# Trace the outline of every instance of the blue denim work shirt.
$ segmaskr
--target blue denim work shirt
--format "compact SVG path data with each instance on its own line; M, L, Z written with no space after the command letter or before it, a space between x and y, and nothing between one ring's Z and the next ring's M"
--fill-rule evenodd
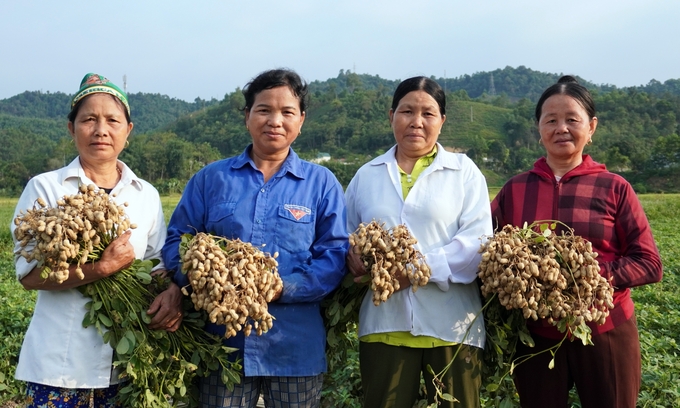
M292 149L277 173L265 184L263 176L249 156L251 145L240 155L210 164L195 174L188 183L169 223L168 234L162 253L166 268L173 272L174 281L182 287L188 285L188 279L181 271L178 251L181 235L187 233L206 232L232 239L238 238L271 253L278 252L279 272L283 282L283 290L280 299L269 304L269 311L274 317L273 327L265 334L257 336L254 331L246 338L241 331L237 336L225 340L225 345L238 348L246 376L312 376L326 371L325 346L325 330L320 309L320 301L338 286L346 272L345 259L348 247L345 200L342 188L333 174L325 167L301 160ZM209 323L207 330L224 336L225 327Z

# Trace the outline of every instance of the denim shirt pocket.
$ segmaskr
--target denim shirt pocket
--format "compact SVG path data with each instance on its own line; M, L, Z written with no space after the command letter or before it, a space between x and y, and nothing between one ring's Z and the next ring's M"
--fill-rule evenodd
M236 202L220 202L222 203L217 203L209 207L208 212L207 228L208 232L223 236L231 236L227 233L234 230L234 218L233 216L236 206Z
M276 225L277 246L291 253L297 253L305 251L309 251L315 238L315 214L313 210L308 207L300 205L284 204L279 207Z

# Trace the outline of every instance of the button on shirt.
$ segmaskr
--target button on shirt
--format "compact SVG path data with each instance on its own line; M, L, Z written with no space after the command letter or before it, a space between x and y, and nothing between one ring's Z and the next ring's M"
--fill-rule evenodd
M118 378L111 378L113 350L109 344L105 344L95 327L82 328L82 321L86 313L85 304L90 300L76 289L54 291L39 290L34 312L22 346L16 372L16 379L57 387L70 388L103 388L118 382ZM113 189L114 201L120 204L126 202L130 204L125 210L131 221L139 225L132 232L129 242L133 245L136 257L140 259L160 259L160 251L166 235L166 231L160 199L156 190L152 185L140 179L120 160L117 164L123 169L121 179ZM79 184L95 184L84 173L78 157L66 167L38 175L30 180L18 201L14 217L22 210L33 208L36 198L41 197L52 207L56 207L56 201L66 195L77 194ZM18 254L22 249L15 240L15 265L17 278L21 280L37 265L36 261L28 262ZM16 227L11 223L12 232Z
M181 287L188 285L188 279L180 270L178 247L182 234L202 231L232 239L238 238L270 253L278 252L278 271L283 281L283 291L280 299L269 304L269 310L275 319L269 332L258 337L255 333L245 338L241 331L237 336L225 340L225 344L239 349L246 376L310 376L325 372L325 330L320 310L320 301L339 285L346 271L345 260L348 244L345 203L342 188L331 172L324 167L301 160L292 149L278 172L265 184L263 176L249 156L250 145L241 155L213 163L200 170L188 183L170 221L167 240L163 250L163 258L168 269L174 271L174 279ZM224 326L209 325L207 330L222 335L226 332Z

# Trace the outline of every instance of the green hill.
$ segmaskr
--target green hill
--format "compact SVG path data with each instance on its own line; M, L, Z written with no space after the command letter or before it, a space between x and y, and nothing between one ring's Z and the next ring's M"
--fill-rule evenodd
M445 88L447 96L447 118L439 141L448 148L468 154L489 177L490 185L499 185L510 176L529 168L536 159L544 154L534 122L535 101L545 88L556 81L560 74L538 72L520 65L453 78L434 78ZM163 191L178 191L197 169L216 158L238 154L250 141L243 118L244 97L238 89L219 100L186 102L158 94L129 94L135 131L130 145L121 156L140 176L156 184ZM678 129L680 117L680 80L669 80L663 83L652 80L645 86L620 89L610 85L597 85L582 79L582 83L591 89L598 109L599 125L592 144L585 152L633 182L640 191L680 191L680 179L674 176L680 167L680 140ZM335 161L326 164L343 180L351 179L353 169L392 146L394 141L388 118L392 95L399 81L341 70L337 77L310 83L309 102L304 129L292 147L303 157L312 158L319 152L329 153ZM67 140L66 119L70 94L28 91L0 101L0 194L15 194L32 175L61 166L76 154Z

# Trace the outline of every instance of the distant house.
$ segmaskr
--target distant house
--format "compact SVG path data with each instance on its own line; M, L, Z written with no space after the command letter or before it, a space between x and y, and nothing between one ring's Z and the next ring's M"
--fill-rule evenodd
M311 160L311 162L318 163L328 161L332 158L331 157L329 153L319 152L316 158Z

